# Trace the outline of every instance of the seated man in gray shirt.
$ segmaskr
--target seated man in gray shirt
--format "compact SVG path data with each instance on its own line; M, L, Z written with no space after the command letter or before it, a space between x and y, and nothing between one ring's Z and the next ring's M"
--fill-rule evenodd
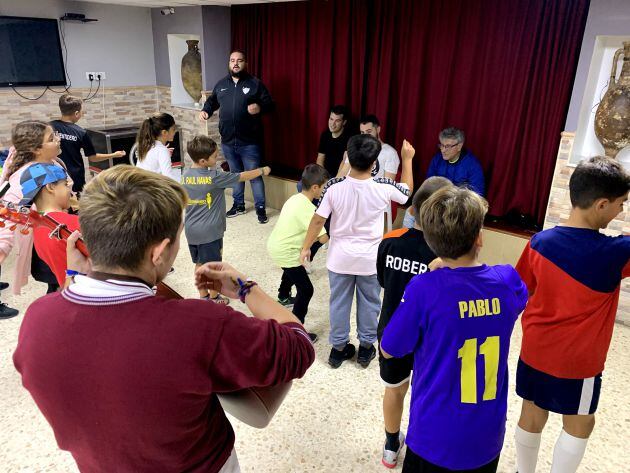
M195 264L196 268L208 262L222 261L223 237L226 227L226 212L225 189L239 182L245 182L270 173L270 167L259 168L241 173L233 173L216 170L218 151L216 143L206 136L199 135L190 140L187 146L187 151L193 162L193 166L182 174L182 183L188 194L189 198L186 210L185 223L185 233L192 259ZM229 304L229 299L220 296L217 292L199 289L200 297L206 299L211 299L216 303Z

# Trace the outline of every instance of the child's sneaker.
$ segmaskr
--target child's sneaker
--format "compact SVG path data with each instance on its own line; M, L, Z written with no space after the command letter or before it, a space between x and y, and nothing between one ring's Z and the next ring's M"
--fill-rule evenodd
M372 344L369 348L365 348L360 345L357 358L357 361L362 367L367 368L369 365L372 359L374 359L376 355L376 350Z
M337 368L341 365L343 361L350 359L355 355L356 349L354 345L347 343L343 350L338 350L333 347L330 353L328 362L331 367Z
M243 205L238 205L234 204L232 208L228 211L227 210L226 217L228 218L232 218L246 213L245 206Z
M287 298L278 298L278 303L279 303L285 307L288 308L292 308L294 305L295 301L295 297L290 296Z
M396 468L399 454L404 446L405 438L404 434L401 431L399 434L399 448L395 451L386 449L387 445L385 445L383 449L382 464L386 467L391 469Z

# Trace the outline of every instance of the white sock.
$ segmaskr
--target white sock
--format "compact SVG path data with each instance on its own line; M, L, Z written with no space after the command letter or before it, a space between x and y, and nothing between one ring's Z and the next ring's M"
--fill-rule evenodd
M515 440L516 448L518 473L535 473L536 466L538 457L538 453L541 441L542 433L531 433L524 430L517 425L515 433Z
M553 461L551 469L551 473L575 473L584 455L588 439L584 439L575 437L562 430L554 448Z

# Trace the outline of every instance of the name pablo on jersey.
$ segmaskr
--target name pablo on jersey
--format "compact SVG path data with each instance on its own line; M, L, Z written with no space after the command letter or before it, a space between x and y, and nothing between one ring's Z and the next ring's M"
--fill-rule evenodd
M420 262L399 257L395 257L391 255L387 255L385 263L386 268L392 269L398 271L414 274L422 274L428 271L428 266L425 264Z
M483 299L464 301L459 301L459 310L461 319L473 317L479 317L495 315L500 315L500 301L497 297L491 299Z

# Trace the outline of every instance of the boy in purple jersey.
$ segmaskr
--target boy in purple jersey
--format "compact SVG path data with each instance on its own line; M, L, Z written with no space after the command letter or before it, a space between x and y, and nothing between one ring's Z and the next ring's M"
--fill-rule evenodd
M496 471L504 439L507 407L508 375L507 361L511 335L515 322L527 303L527 289L515 270L509 265L485 266L477 260L482 243L481 230L487 207L486 201L472 191L451 186L436 191L421 207L420 220L426 242L444 264L440 269L414 277L407 286L401 302L384 332L381 342L383 357L402 357L412 352L415 357L406 455L402 472L417 473L459 471L486 473Z

